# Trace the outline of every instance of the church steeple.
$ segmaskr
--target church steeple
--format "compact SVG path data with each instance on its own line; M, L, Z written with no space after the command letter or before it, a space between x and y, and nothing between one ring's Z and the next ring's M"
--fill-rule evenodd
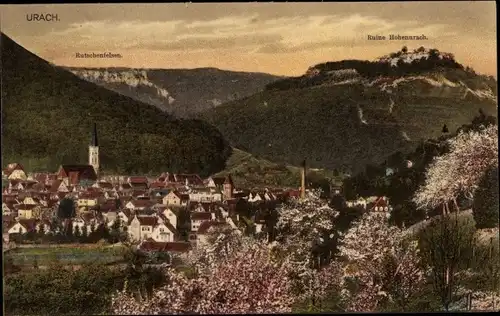
M93 131L92 135L91 146L93 146L98 147L98 143L97 130L97 126L95 122L93 125Z
M99 150L98 143L97 130L97 126L95 122L93 125L93 130L91 140L91 142L89 146L89 165L92 165L97 175L99 174L99 164L100 166L99 159Z

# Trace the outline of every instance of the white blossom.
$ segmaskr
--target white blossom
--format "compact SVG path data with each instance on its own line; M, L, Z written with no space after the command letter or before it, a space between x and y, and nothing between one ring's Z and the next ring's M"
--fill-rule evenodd
M498 125L491 125L480 131L461 132L455 137L449 140L450 149L449 153L436 157L427 170L425 183L416 193L413 200L419 208L433 208L456 199L461 192L470 197L476 188L478 183L485 172L489 167L498 165Z

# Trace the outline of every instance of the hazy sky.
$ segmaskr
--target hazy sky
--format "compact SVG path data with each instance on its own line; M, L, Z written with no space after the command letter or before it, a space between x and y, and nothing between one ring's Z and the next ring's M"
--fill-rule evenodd
M459 62L473 67L479 72L496 76L496 31L495 2L463 1L438 2L320 3L250 3L154 4L0 5L1 30L24 47L47 60L59 65L95 67L117 66L155 68L184 68L213 67L232 70L264 72L281 75L301 75L311 66L321 62L345 59L372 59L400 49L404 44L411 49L423 46L454 53ZM390 34L413 35L425 35L429 40L417 41L368 41L366 35L386 35ZM76 52L109 52L122 55L122 59L77 59ZM35 13L54 13L58 15L58 22L27 22L27 16Z

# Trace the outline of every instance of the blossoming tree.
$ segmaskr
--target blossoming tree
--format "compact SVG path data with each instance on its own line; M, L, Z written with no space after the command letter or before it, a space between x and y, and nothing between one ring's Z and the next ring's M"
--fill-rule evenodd
M372 212L364 214L360 220L347 232L340 248L341 256L345 259L344 274L346 281L351 280L356 289L344 288L342 295L345 302L347 311L353 311L374 312L383 300L394 301L404 309L408 301L424 278L426 273L421 269L416 241L405 240L405 233L396 226L389 226L387 213Z
M415 194L413 200L419 208L435 208L441 205L443 206L443 213L448 213L448 202L452 201L458 210L456 199L460 193L472 197L479 181L486 170L492 166L498 166L498 125L490 125L479 131L461 132L455 137L449 140L450 151L444 155L436 157L427 170L425 183Z
M291 294L289 275L292 267L285 262L278 262L273 259L268 245L258 241L240 242L240 247L230 252L220 260L215 259L211 262L210 269L204 270L193 278L189 279L184 275L170 268L166 272L169 282L164 286L154 291L152 297L137 300L134 296L125 291L118 293L112 298L112 308L114 313L121 314L159 314L200 313L209 314L232 313L275 313L290 312L295 297Z

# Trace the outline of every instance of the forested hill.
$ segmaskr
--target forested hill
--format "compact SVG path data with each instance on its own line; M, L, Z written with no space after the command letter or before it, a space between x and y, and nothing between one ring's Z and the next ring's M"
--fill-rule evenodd
M410 152L423 140L438 136L444 123L452 130L469 122L481 109L488 115L497 115L497 99L496 82L494 78L478 74L456 61L452 54L440 52L436 49L418 49L411 51L407 50L387 55L376 61L348 61L328 62L311 67L307 73L300 77L280 80L268 85L266 90L241 100L234 101L204 112L200 117L217 126L233 146L272 161L298 165L306 157L313 168L342 169L354 173L363 169L366 164L382 162L390 154L397 151Z
M64 69L52 65L24 49L3 33L1 37L2 77L2 157L4 161L19 162L30 168L55 170L60 163L86 163L88 159L88 146L90 139L92 123L96 122L98 127L102 167L105 173L113 171L130 173L143 172L159 172L167 170L173 172L197 172L205 176L224 169L226 160L230 155L231 149L218 130L207 123L197 120L177 120L153 106L136 101L81 79Z

